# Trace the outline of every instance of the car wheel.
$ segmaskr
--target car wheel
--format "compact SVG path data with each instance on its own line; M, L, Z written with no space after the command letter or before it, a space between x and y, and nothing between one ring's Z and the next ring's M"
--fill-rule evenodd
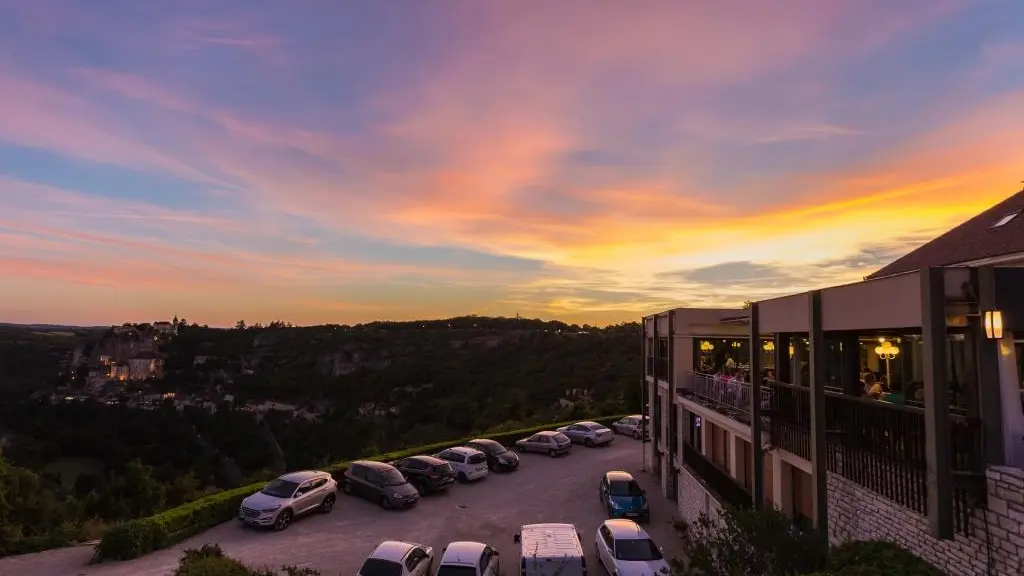
M558 454L556 450L552 449L548 451L549 455L551 458L557 457Z
M459 472L457 476L457 480L461 483L468 483L468 478L465 474L464 472Z
M320 512L326 514L331 512L336 501L336 497L333 494L326 496L320 506Z
M379 504L381 508L386 509L386 510L391 508L391 503L389 499L385 496L380 498Z
M498 465L495 463L490 463L488 467L491 472L498 472Z
M639 431L634 431L633 434L632 433L634 439L639 440L640 440L641 435Z
M293 518L293 513L289 510L283 510L274 521L273 528L276 531L283 531L290 525Z
M342 491L346 494L352 494L352 489L353 489L350 481L346 480L342 482Z
M421 496L425 496L430 492L425 484L421 482L422 483L417 483L416 487L418 492Z
M594 443L592 439L588 437L588 438L585 439L584 444L588 447L594 447Z

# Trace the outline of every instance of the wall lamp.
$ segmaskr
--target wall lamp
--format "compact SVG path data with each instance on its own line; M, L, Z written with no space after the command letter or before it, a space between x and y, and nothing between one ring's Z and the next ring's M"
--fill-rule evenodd
M1001 339L1003 336L1003 323L1002 312L999 310L988 310L983 312L983 320L986 338L991 339Z

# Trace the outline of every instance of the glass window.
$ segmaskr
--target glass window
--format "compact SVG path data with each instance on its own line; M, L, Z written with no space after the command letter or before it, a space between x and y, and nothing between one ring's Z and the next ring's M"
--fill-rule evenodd
M620 539L614 541L615 558L620 560L629 561L645 561L658 560L662 559L662 555L660 551L653 541L649 539Z
M406 483L404 476L397 470L393 468L389 468L387 469L381 469L378 476L383 486L399 486Z
M280 498L290 498L295 492L298 487L298 483L279 479L275 479L267 484L261 491L264 494Z
M381 559L373 558L368 558L358 572L362 576L401 576L403 573L403 566L399 563Z
M642 490L636 481L612 481L610 485L609 491L612 496L639 496L643 494Z
M552 436L553 440L559 443L563 443L568 442L570 441L568 437L563 434L559 433Z

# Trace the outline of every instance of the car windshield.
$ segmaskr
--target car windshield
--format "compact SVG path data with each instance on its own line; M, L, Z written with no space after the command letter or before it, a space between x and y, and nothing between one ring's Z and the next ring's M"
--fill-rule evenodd
M468 463L473 464L480 464L486 462L486 457L483 453L471 454L468 459Z
M486 451L493 455L499 455L509 451L508 449L501 444L496 443L494 444L486 445Z
M620 560L629 561L642 561L661 560L663 557L660 551L653 541L649 539L617 539L615 542L615 558Z
M368 558L358 572L360 576L401 576L403 573L403 567L401 563L375 558Z
M379 478L383 486L397 486L407 483L405 478L397 469L385 469L380 471Z
M437 571L436 576L476 576L476 567L471 566L449 565L441 565Z
M437 474L443 474L441 475L449 474L453 473L453 470L448 462L443 464L439 464L432 467L433 472Z
M605 430L606 428L605 426L600 424L595 423L592 423L583 425L587 429L592 431L596 431Z
M561 433L557 433L552 437L557 441L555 442L562 443L569 442L570 440L567 436Z
M280 479L275 479L267 484L261 491L264 494L275 497L282 498L291 498L299 484L297 483Z
M635 480L633 481L614 481L610 483L609 492L612 496L638 496L642 495L642 490Z

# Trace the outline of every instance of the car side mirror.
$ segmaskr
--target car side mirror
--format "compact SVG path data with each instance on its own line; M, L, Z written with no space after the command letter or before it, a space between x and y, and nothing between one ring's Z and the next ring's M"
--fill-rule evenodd
M496 550L492 552L492 556L495 557L495 558L500 556L500 553Z
M521 534L517 532L518 533L514 533L513 538L513 539L515 543L520 543L521 539Z

